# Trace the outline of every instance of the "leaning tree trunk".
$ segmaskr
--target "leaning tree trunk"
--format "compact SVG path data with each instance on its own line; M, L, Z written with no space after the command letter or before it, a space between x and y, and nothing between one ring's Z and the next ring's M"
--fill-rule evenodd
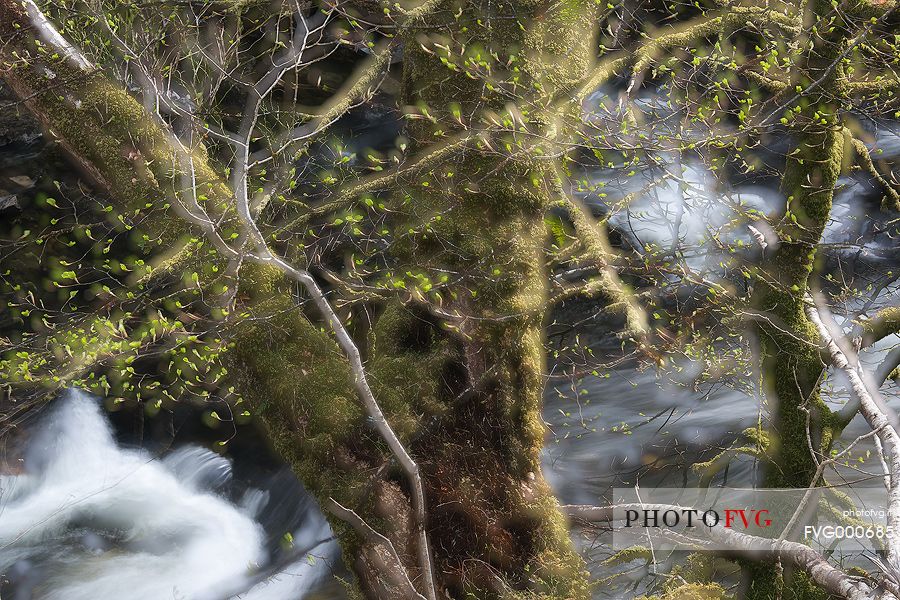
M822 236L829 219L835 187L844 161L844 133L833 96L844 80L843 66L840 62L849 34L846 23L836 16L828 2L817 1L811 4L807 17L817 22L807 54L789 93L798 85L811 92L793 106L790 128L794 143L786 159L781 191L787 196L786 210L778 227L779 247L763 265L752 299L757 315L755 325L759 346L761 383L770 410L771 420L764 450L769 460L765 466L763 486L774 488L807 488L816 474L815 452L818 459L828 454L835 435L841 432L835 428L833 415L821 397L821 381L825 368L818 331L806 314L806 302ZM786 572L783 584L776 575L774 565L752 562L748 568L748 598L761 600L778 596L792 599L828 597L799 572Z
M413 147L422 153L450 138L506 122L505 129L467 141L434 169L416 171L405 179L397 197L408 198L409 225L406 237L393 250L402 270L414 270L435 281L449 278L436 297L424 294L422 312L432 315L429 336L415 335L424 325L411 313L375 331L393 340L376 354L385 362L397 357L416 362L409 354L444 347L449 355L431 386L442 389L440 415L434 426L417 438L413 448L423 467L430 501L429 530L434 540L436 568L451 597L504 597L516 592L542 597L573 598L588 596L581 560L574 553L550 488L542 477L539 457L545 434L541 413L545 352L542 326L548 300L548 277L545 271L546 214L560 187L552 158L553 134L563 116L547 108L552 98L570 92L588 71L593 53L593 3L578 0L561 4L553 2L482 1L467 3L461 14L454 15L454 3L440 7L405 34L402 100L413 117L407 129ZM396 384L413 391L422 374L412 370Z

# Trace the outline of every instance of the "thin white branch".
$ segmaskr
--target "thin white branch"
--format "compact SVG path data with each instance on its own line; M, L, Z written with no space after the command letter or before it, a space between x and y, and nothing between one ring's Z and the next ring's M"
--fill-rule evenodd
M78 68L84 71L90 71L94 69L94 65L75 47L68 42L42 12L33 0L25 0L22 4L26 10L32 26L44 42L48 44Z
M888 493L886 550L889 563L895 566L900 566L900 475L900 437L895 426L898 417L890 408L886 406L877 389L871 382L854 351L832 319L820 298L817 303L808 307L807 313L810 320L817 328L835 367L843 372L848 378L851 394L859 403L860 411L872 429L878 431L878 436L887 450L891 476ZM838 340L845 342L839 345Z
M397 460L409 481L411 491L420 566L423 574L423 584L428 600L436 600L430 546L425 528L426 510L424 487L418 465L409 454L386 419L369 385L359 350L317 283L308 271L296 268L271 252L251 215L244 184L244 193L238 204L238 212L243 223L248 229L256 249L250 258L263 264L273 265L306 288L314 304L327 321L349 361L354 378L354 385L364 405L367 414Z
M351 525L357 533L373 545L380 545L387 551L388 555L393 563L391 572L401 583L406 589L406 594L410 597L419 600L427 600L416 591L392 542L386 537L376 531L369 525L353 510L343 506L331 497L324 504L324 508L333 515Z
M249 146L262 101L273 89L288 70L294 68L302 55L303 47L308 36L308 30L304 23L296 27L289 50L284 58L276 61L273 67L254 88L247 101L235 147L235 156L231 179L239 218L249 238L248 242L254 249L249 258L263 264L275 266L306 289L318 310L328 323L349 361L354 378L354 385L364 405L367 414L405 473L410 485L418 550L418 559L423 578L422 586L428 600L436 600L431 552L425 525L426 509L424 486L418 465L409 454L386 419L369 385L359 349L356 345L315 280L308 271L296 268L271 251L253 216L248 192Z

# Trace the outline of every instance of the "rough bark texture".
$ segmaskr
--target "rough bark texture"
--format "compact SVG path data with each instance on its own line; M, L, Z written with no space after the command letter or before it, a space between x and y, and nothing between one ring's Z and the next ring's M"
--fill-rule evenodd
M432 336L422 349L445 343L452 358L440 371L448 401L452 399L433 429L413 446L429 483L430 517L438 570L452 596L486 598L512 596L566 598L587 597L582 563L571 549L565 524L540 470L539 457L545 433L540 411L544 368L543 323L548 294L545 268L545 215L559 187L554 163L546 158L551 142L538 149L525 130L539 137L562 117L545 109L549 99L572 90L588 69L592 54L592 3L575 1L563 2L467 2L459 16L439 8L405 37L404 84L400 100L413 112L430 118L411 120L408 130L413 146L423 151L461 127L476 129L493 120L509 119L512 131L468 144L433 170L416 173L403 182L413 233L395 249L402 268L422 270L435 280L443 273L454 274L442 295L441 313L459 315L431 328ZM401 339L423 338L401 329L393 333ZM378 354L390 356L392 348L386 348ZM409 319L415 329L423 326Z
M440 282L442 273L453 276L440 290L441 302L431 297L408 307L391 303L377 319L367 368L389 420L411 448L426 478L431 537L439 586L448 597L585 598L589 594L582 562L572 550L565 522L540 471L539 456L545 434L540 412L544 365L542 320L547 301L544 217L559 188L555 166L541 155L549 149L526 148L511 133L473 141L449 152L437 167L407 171L394 198L408 217L396 227L399 239L390 252L399 272L411 270ZM416 116L407 129L414 150L425 153L461 128L479 128L493 119L519 113L520 125L539 135L560 117L545 110L551 96L571 88L585 75L591 60L591 5L574 2L561 5L509 3L469 3L458 17L449 7L437 7L405 36L403 101ZM304 338L315 334L294 320L271 333L261 348L253 335L237 335L238 364L250 382L276 442L315 491L354 508L389 537L410 570L415 573L407 500L394 473L380 473L382 456L370 435L359 435L359 413L349 392L335 395L333 389L349 389L336 368L319 365ZM375 570L376 560L350 542L345 547L370 596L387 597ZM315 386L281 384L279 377L292 363L323 375ZM439 45L464 46L467 64L443 62ZM466 75L467 69L483 69L479 78ZM452 40L445 34L450 26L459 35ZM483 72L490 71L489 86L484 85Z
M843 80L843 67L838 63L849 38L846 24L832 19L834 14L826 1L816 1L808 8L807 21L816 23L809 49L794 83L814 91L797 103L791 128L794 144L787 158L781 189L787 197L786 212L777 228L781 244L765 264L753 296L753 305L762 315L756 327L759 345L762 386L770 408L771 420L766 451L769 458L763 484L767 487L806 488L817 471L812 452L827 454L835 436L834 416L821 398L820 385L825 366L821 357L818 331L806 315L805 301L816 260L816 250L830 215L834 191L844 158L844 137L840 118L830 95ZM787 569L781 584L772 565L753 563L748 565L747 598L761 600L779 595L785 599L822 598L828 595L813 584L807 574Z
M544 364L542 318L547 300L544 248L544 215L558 188L555 167L501 135L472 143L451 154L433 171L413 170L402 179L408 219L397 231L411 230L392 252L400 270L411 269L439 280L442 273L458 274L442 291L441 313L458 315L450 319L435 318L428 309L390 304L376 321L368 367L378 398L393 426L410 446L426 477L431 537L439 586L447 596L580 598L589 595L582 563L572 550L564 521L540 472L539 453L545 436L540 411ZM403 102L429 118L412 120L408 130L415 149L423 152L462 125L476 127L514 102L531 114L525 119L530 130L540 132L558 116L546 113L538 100L575 85L590 63L591 6L571 3L564 6L474 3L455 18L439 8L405 39ZM315 493L350 506L389 538L410 571L416 573L408 502L394 472L383 473L378 443L364 427L339 355L323 363L330 340L290 312L290 302L256 282L251 286L262 304L282 304L279 320L246 325L253 330L236 335L234 363L245 392L271 429L276 444ZM339 524L348 563L353 564L368 596L393 598L399 588L379 579L377 553ZM493 89L442 62L433 44L450 42L441 33L446 25L463 32L469 58L491 64ZM302 379L285 381L284 374L300 367ZM507 64L512 48L517 60Z
M158 256L191 243L188 262L178 261L178 271L197 272L200 285L206 288L221 277L213 271L224 261L172 208L181 163L168 131L148 115L138 102L100 71L69 60L41 42L23 7L15 0L0 3L0 54L4 79L88 178L105 194L116 211L134 225L134 231L146 253ZM234 371L237 391L248 400L251 410L260 412L274 433L274 444L322 500L332 496L353 507L352 484L343 481L365 482L369 474L359 470L363 465L344 463L340 469L330 468L336 458L331 452L363 422L363 412L351 386L349 370L335 342L305 318L293 297L293 289L277 269L247 264L237 273L247 305L241 307L226 360ZM389 577L383 577L378 548L362 548L352 531L335 522L352 567L358 554L362 585L384 581L384 589L373 591L372 597L394 597ZM200 149L193 157L198 195L206 197L205 207L212 215L234 210L231 190L206 161ZM387 486L383 496L402 497L396 486Z
M404 182L411 234L394 249L393 260L428 272L462 274L444 288L442 310L459 316L448 320L432 316L434 306L412 309L393 302L381 314L373 330L368 368L378 399L391 423L420 462L428 483L429 523L441 594L450 597L587 598L588 590L583 564L572 549L565 522L538 465L544 433L540 410L544 365L542 319L547 300L544 215L559 187L555 166L541 156L548 148L524 149L512 131L464 146L432 172L412 172ZM237 389L268 427L276 447L320 500L334 498L388 537L416 584L416 551L406 490L381 441L366 423L345 362L332 338L298 311L292 288L275 270L248 264L240 269L240 300L227 359ZM592 59L592 3L571 1L561 4L546 2L469 3L458 17L448 4L423 17L406 38L403 102L428 111L434 119L413 120L409 130L415 149L425 149L464 123L476 128L498 115L513 114L531 134L541 134L560 117L546 109L552 96L567 93L586 72ZM147 115L135 100L102 74L41 50L18 1L0 1L3 75L36 116L122 213L134 216L148 253L175 245L192 232L167 206L177 195L178 159L167 131ZM406 598L403 583L385 568L384 549L365 540L342 522L332 521L365 595L375 598ZM213 214L229 210L230 190L197 150L199 192ZM467 64L452 70L442 63L431 42L447 42L446 25L460 34L452 43L465 42ZM197 263L221 260L197 252ZM464 72L469 68L480 71L474 79Z
M830 413L820 397L819 381L824 369L817 330L805 314L805 300L816 259L816 249L829 218L835 188L844 157L844 138L838 113L828 94L842 78L842 66L834 67L847 43L848 32L838 24L819 23L818 31L828 31L815 35L796 84L806 87L820 78L826 78L807 99L801 100L791 132L796 142L787 158L782 184L787 200L786 211L778 228L780 244L766 264L753 298L754 305L764 316L758 321L763 385L773 412L772 438L769 451L774 458L766 475L766 487L807 487L815 470L807 440L807 420L805 410L809 410L812 429L813 450L820 451L829 447L832 439ZM830 12L828 3L816 2L810 18L819 19Z

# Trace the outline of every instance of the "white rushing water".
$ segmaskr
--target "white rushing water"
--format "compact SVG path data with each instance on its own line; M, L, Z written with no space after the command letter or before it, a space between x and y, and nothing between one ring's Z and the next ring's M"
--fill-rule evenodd
M231 462L202 447L186 446L159 460L146 452L119 447L98 400L72 390L60 399L34 430L24 455L22 474L0 476L0 572L12 582L13 600L167 600L218 600L231 597L276 600L302 599L323 575L324 565L301 555L284 569L267 568L271 557L266 547L266 533L256 519L267 503L267 492L251 489L237 505L216 492L231 482ZM294 534L295 546L329 537L328 525L319 515Z

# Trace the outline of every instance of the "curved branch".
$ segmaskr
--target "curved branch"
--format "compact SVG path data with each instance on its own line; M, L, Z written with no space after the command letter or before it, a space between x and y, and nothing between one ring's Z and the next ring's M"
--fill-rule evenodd
M883 176L874 163L865 144L857 138L851 135L851 139L860 167L870 174L883 189L886 194L882 204L884 208L890 208L900 212L900 192Z
M465 131L443 144L435 144L425 153L416 157L411 161L387 172L363 178L346 187L339 190L333 197L323 204L314 207L279 228L283 231L303 227L312 218L325 215L349 208L358 197L367 194L375 193L392 185L401 177L407 174L434 164L439 160L446 158L453 152L460 149L477 136L477 132L469 131Z
M852 355L852 351L841 347L832 331L840 331L833 322L825 323L823 318L824 310L814 305L807 308L807 315L817 329L836 368L840 369L847 377L854 402L872 429L877 431L882 443L888 447L890 454L890 472L888 492L887 523L889 527L886 546L888 561L894 564L900 564L900 482L900 435L897 430L898 422L897 415L886 405L864 370L857 357Z
M280 154L293 144L300 142L300 147L291 150L298 153L310 145L314 137L339 119L362 98L367 98L374 90L377 82L389 66L394 47L391 39L380 43L341 90L319 109L310 121L292 129L274 140L269 149L253 155L251 166L263 162L272 156Z
M373 425L385 441L407 477L411 491L420 567L423 575L427 600L435 600L434 574L429 541L425 527L426 515L426 503L423 483L418 464L411 457L387 420L370 387L359 349L313 277L308 271L294 267L270 250L263 235L254 221L246 192L246 179L236 183L237 210L240 220L249 237L249 242L255 249L249 258L263 265L275 267L306 289L316 307L328 323L350 364L355 388ZM247 149L245 144L243 150L245 157Z
M862 347L867 347L884 338L894 334L900 333L900 307L895 306L882 309L871 319L859 322L862 330Z
M561 202L568 212L576 233L582 243L587 257L599 271L599 275L585 288L578 292L589 293L599 292L611 299L610 308L619 311L625 316L627 332L638 337L645 336L649 331L646 314L627 285L623 283L612 264L615 259L615 254L611 247L604 227L600 225L578 199L567 196ZM569 296L564 294L555 298L557 302Z

